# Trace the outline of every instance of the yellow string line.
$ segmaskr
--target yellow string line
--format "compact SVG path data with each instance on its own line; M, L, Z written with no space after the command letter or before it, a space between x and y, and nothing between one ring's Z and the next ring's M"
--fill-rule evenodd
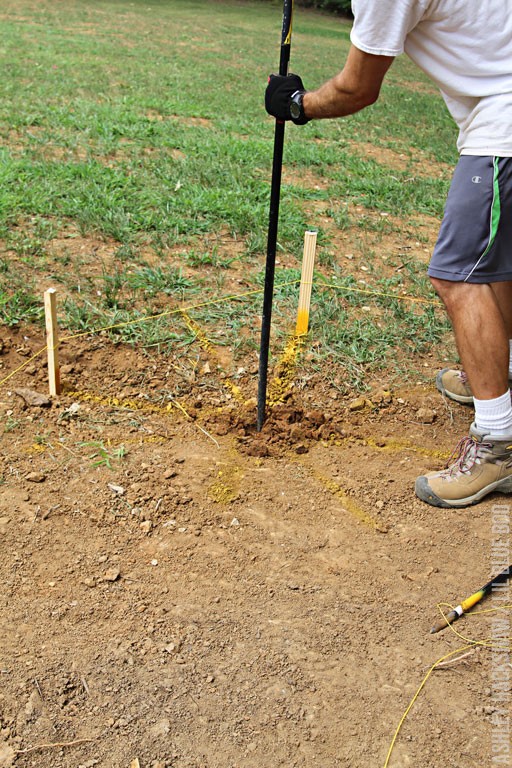
M234 300L256 294L261 293L264 289L257 289L240 294L232 295L211 300L186 307L182 307L172 310L168 310L159 314L147 316L135 320L131 320L116 324L86 331L61 337L58 342L60 343L85 336L95 335L103 331L139 324L164 317L189 311L213 304ZM50 346L46 345L0 381L0 388L11 378L44 352L48 350ZM299 281L296 280L281 284L282 287L294 284Z
M481 640L473 640L470 638L466 637L459 631L458 631L454 625L454 621L447 626L453 634L454 634L465 643L471 643L475 645L480 645L488 647L496 647L500 648L504 647L491 644L489 639ZM479 613L492 613L512 607L510 606L501 606L489 609L470 614L473 616ZM450 611L455 610L455 606L447 603L440 603L437 607L445 620L446 616L442 610L443 606L450 609Z
M477 616L483 614L502 611L508 610L512 610L512 604L509 605L501 606L491 609L485 609L474 611L473 609L472 614L473 616Z
M388 768L391 755L399 733L404 722L425 685L436 666L450 657L458 653L474 647L473 642L465 647L459 648L447 654L439 659L431 666L410 702L401 719L395 732L384 764L384 768Z
M212 305L235 300L262 293L264 289L260 288L239 294L235 294L206 301L172 310L168 310L158 314L146 316L135 320L130 320L119 323L64 336L60 338L59 343L119 328L136 325L173 315L190 311ZM337 289L349 292L413 302L429 304L436 306L442 306L440 302L423 298L385 293L352 287L320 282L319 287ZM46 345L0 381L0 387L50 347ZM300 283L299 279L278 283L277 289ZM311 282L306 284L315 284Z
M338 284L325 283L321 282L320 287L324 287L333 288L350 292L360 293L365 295L382 297L395 299L405 301L411 301L411 302L428 304L439 307L443 306L441 302L432 299L428 299L420 297L415 297L407 295L399 295L391 293L379 292L347 286L343 286Z
M383 768L388 768L393 750L400 731L408 715L435 668L450 657L463 652L471 648L479 647L504 649L508 650L508 646L502 646L492 642L492 638L487 638L483 640L472 640L463 636L452 624L448 624L448 627L456 636L464 641L466 645L448 653L436 661L430 668L424 677L399 722L392 739ZM454 611L454 606L446 603L441 603L436 606L445 620L447 615L443 612L442 607L444 606ZM477 612L478 613L490 613L500 611L512 607L512 606L500 606L500 607ZM506 639L512 641L512 636Z
M69 335L61 338L60 342L67 341L84 336L93 335L105 331L128 326L140 324L157 319L186 312L208 306L238 299L261 293L263 288L249 291L244 293L226 296L187 306L165 311L154 315L147 316L134 320L129 320L116 324L74 334ZM299 280L294 280L282 284L277 287L283 287L295 284Z
M25 361L19 366L0 381L0 387L4 384L11 378L34 360L40 355L48 349L48 346L43 347L37 352Z

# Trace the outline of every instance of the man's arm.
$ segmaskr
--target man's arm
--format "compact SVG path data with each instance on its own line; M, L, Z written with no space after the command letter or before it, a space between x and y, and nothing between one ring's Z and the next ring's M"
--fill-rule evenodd
M303 98L303 107L307 119L335 118L352 114L374 103L378 98L383 80L395 57L375 55L366 53L351 45L347 59L343 70L315 91L307 91Z

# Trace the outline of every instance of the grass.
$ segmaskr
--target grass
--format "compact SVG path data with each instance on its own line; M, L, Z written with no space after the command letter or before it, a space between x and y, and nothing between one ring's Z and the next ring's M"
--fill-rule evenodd
M0 321L9 326L43 322L39 296L50 283L59 284L59 323L71 332L121 325L110 333L118 341L162 348L196 343L186 324L166 318L144 323L148 316L262 288L274 126L261 105L267 73L277 67L281 10L278 3L232 0L156 0L149 6L140 0L59 1L5 0L0 11L2 25L0 103L0 239L5 255L0 264ZM444 337L447 327L443 313L391 299L360 299L346 288L358 284L362 264L368 291L432 296L418 254L432 244L448 185L448 168L455 160L455 130L439 96L426 79L404 56L393 64L378 104L346 120L314 122L301 129L291 125L286 132L278 254L289 267L277 270L276 283L297 279L304 229L319 229L318 280L344 289L324 288L315 295L312 334L319 340L308 364L327 372L334 364L347 370L346 386L362 386L367 372L395 365L398 358L420 354ZM301 72L307 87L315 87L341 67L349 45L349 25L347 21L298 9L295 14L291 69ZM234 366L257 352L261 294L194 310L209 339L232 350ZM282 337L293 326L298 287L276 288L273 333ZM414 251L405 268L394 244Z
M111 470L115 468L115 463L123 459L126 455L126 448L122 445L117 448L111 449L107 447L100 441L93 441L91 442L85 442L80 444L80 447L86 448L93 451L88 456L88 458L91 462L91 466L95 468L100 467L105 467Z

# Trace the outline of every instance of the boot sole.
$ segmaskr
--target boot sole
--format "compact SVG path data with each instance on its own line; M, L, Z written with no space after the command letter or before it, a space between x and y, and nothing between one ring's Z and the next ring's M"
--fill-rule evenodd
M467 507L476 504L485 496L493 492L508 493L512 493L512 476L503 479L490 484L473 495L462 499L452 500L445 500L435 494L429 486L427 477L423 476L416 479L415 490L416 495L423 501L433 506L444 508L458 508Z
M449 368L445 368L438 372L436 376L436 387L441 393L443 395L461 404L468 405L474 405L473 396L458 395L445 389L442 383L442 377Z

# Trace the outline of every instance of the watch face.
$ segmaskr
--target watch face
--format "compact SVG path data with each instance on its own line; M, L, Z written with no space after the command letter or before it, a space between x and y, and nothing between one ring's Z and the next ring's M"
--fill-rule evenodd
M297 102L293 101L290 104L290 114L293 119L296 119L300 117L301 109L300 105Z

